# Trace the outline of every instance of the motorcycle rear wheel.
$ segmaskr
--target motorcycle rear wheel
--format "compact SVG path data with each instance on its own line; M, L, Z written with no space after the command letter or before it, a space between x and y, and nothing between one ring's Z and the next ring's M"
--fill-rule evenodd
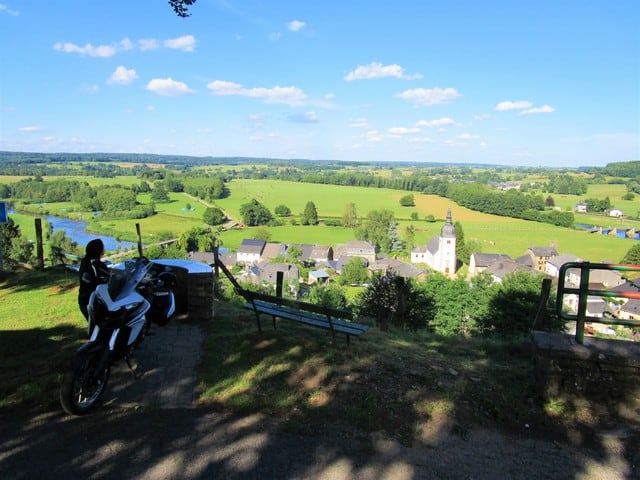
M89 412L101 398L106 388L110 373L110 369L108 365L99 372L96 372L100 357L100 352L95 352L88 355L78 355L74 366L66 372L63 378L60 389L60 402L63 408L68 414L75 415L83 415Z

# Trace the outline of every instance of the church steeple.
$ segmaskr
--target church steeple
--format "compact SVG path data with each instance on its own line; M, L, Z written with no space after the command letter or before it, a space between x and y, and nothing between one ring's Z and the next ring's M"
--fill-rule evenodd
M447 213L445 225L443 225L441 232L441 237L450 238L455 238L455 228L453 224L452 219L451 209L449 208Z

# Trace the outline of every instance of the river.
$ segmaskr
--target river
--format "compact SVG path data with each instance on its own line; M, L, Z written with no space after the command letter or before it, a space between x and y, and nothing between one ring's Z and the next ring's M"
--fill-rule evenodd
M82 247L84 247L91 239L98 238L103 241L106 251L111 251L126 250L136 246L136 243L117 240L115 237L87 232L86 229L89 223L48 215L44 218L51 224L53 231L61 230L65 230L65 235ZM10 208L7 214L15 213L14 209Z
M106 251L126 250L136 246L134 242L120 241L111 236L101 235L85 231L89 223L59 217L47 216L45 220L52 225L53 231L60 230L65 230L65 235L81 246L85 246L91 239L98 238L103 241Z

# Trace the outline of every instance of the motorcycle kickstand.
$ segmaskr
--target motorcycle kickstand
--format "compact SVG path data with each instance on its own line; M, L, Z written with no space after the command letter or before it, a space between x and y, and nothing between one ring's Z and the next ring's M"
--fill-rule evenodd
M132 360L130 356L128 354L125 358L126 363L133 375L136 380L142 377L143 374L141 370L140 365L137 361L138 360L134 360L135 364L135 365L132 364Z

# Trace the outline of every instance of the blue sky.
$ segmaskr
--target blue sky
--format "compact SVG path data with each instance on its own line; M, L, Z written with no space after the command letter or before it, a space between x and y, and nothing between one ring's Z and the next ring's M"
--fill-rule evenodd
M636 0L441 1L421 0L197 0L189 18L178 18L165 0L89 1L0 0L0 150L51 152L103 152L378 161L446 162L538 166L601 166L611 162L640 160L640 3Z

